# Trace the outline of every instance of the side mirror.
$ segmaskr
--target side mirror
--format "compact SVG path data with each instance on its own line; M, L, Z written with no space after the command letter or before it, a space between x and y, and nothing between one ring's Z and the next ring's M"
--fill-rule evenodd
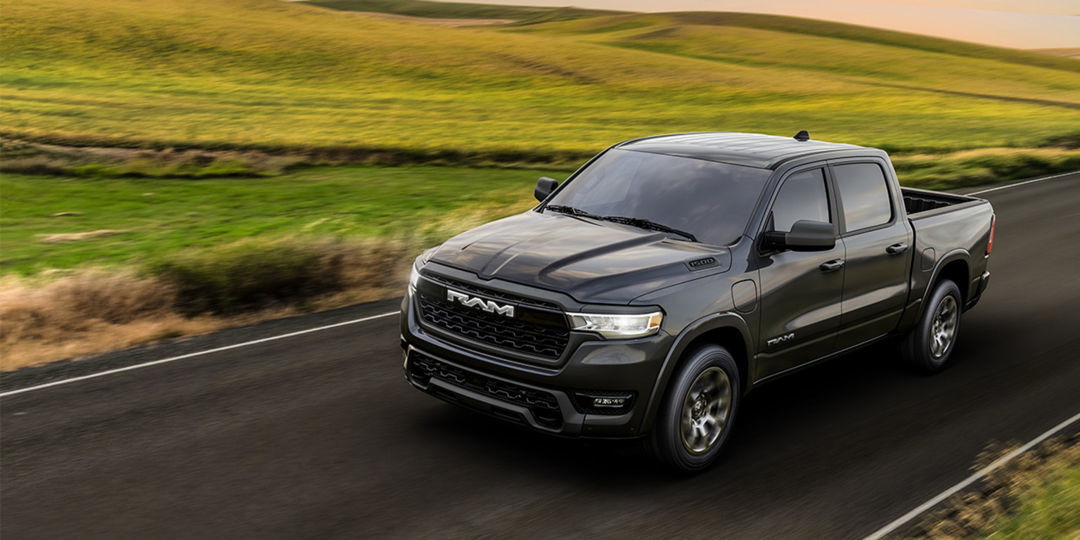
M836 235L833 225L829 223L807 220L801 220L794 223L789 232L770 231L765 233L766 244L770 247L795 251L821 251L832 249L835 245Z
M545 200L558 186L558 181L548 177L542 177L538 179L534 192L534 195L537 200L541 202Z

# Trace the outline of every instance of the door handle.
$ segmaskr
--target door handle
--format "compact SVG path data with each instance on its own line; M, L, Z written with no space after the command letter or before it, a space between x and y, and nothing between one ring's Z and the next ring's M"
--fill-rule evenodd
M898 243L889 246L886 248L886 252L891 255L896 255L904 253L908 249L908 245L904 243Z
M827 272L825 273L833 272L840 269L844 266L845 262L843 259L836 259L820 264L819 269L823 272Z

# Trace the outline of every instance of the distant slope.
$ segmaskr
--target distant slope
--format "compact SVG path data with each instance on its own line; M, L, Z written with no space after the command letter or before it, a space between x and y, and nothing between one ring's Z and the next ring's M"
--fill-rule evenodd
M387 13L401 15L430 18L465 19L504 19L518 21L543 21L566 20L592 16L617 14L615 11L546 7L426 1L422 0L310 0L302 3L343 11Z
M671 24L740 27L810 35L889 45L934 52L991 59L1080 72L1075 62L1060 62L1055 59L1047 59L1045 55L1076 57L1080 49L1055 49L1028 51L998 47L909 33L828 21L776 15L728 12L681 12L650 14L561 7L528 6L443 2L423 0L309 0L302 3L343 11L374 12L432 18L471 19L505 19L517 21L519 25L532 25L553 22L578 21L580 28L601 28L624 25L631 25L640 20L654 20L658 14Z
M609 15L507 28L451 28L269 0L10 0L0 18L0 135L86 145L286 149L313 148L359 159L373 151L453 163L469 155L510 164L560 153L581 157L619 140L661 132L731 130L788 134L808 128L814 137L905 150L927 150L1031 145L1077 133L1080 122L1080 60L782 17L713 14Z
M1058 56L1063 56L1073 58L1080 58L1080 48L1054 48L1050 49L1034 49L1033 52Z
M665 24L669 25L749 28L795 34L841 39L857 43L868 43L893 46L916 50L987 59L1080 72L1080 63L1030 51L998 47L929 36L835 22L776 15L726 12L676 12L656 14L623 14L607 17L600 17L569 23L561 27L551 26L545 29L582 32L606 31L623 27Z

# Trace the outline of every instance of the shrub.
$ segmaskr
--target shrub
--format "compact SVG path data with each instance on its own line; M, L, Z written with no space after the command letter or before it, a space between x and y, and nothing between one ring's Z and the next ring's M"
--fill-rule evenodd
M182 252L151 263L146 267L149 273L176 289L178 310L188 315L203 313L232 314L308 299L321 294L341 290L346 284L342 254L331 252L318 245L284 242L261 242L247 241L203 250Z
M174 291L169 287L153 279L135 276L129 272L120 272L97 269L89 269L76 272L41 285L6 280L0 290L0 316L4 344L30 339L47 340L62 340L68 332L86 331L96 323L123 324L142 318L153 318L170 311L175 300Z
M957 152L950 154L933 154L892 156L901 183L908 186L943 189L977 185L1080 169L1080 150L1055 148L1026 149L993 148Z

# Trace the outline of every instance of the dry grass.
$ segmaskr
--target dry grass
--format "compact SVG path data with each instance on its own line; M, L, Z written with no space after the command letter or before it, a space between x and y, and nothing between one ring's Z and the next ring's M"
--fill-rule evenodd
M98 350L105 350L170 334L183 334L210 329L205 321L181 318L170 312L176 292L153 279L143 278L127 273L87 270L56 279L42 286L8 277L0 288L0 346L4 347L0 360L0 369L8 370L44 361L54 360Z
M235 150L183 149L170 148L160 149L141 149L110 147L83 147L43 144L6 137L0 144L0 171L11 173L87 176L196 178L237 176L250 177L279 175L298 165L329 161L315 153L271 153L254 150L239 151Z
M1060 147L1028 148L985 148L948 153L893 155L892 160L901 183L908 186L941 189L965 187L1068 171L1080 170L1080 149L1075 148L1076 142L1075 136L1057 141Z
M79 357L161 340L205 333L219 329L311 311L390 297L402 291L415 248L410 243L385 241L351 242L323 241L303 244L307 253L317 253L311 275L333 274L335 278L333 287L294 297L282 297L266 294L238 309L215 313L217 304L203 303L205 309L192 312L191 307L200 298L191 296L207 292L186 290L169 275L142 275L130 270L84 269L58 272L29 279L9 277L0 282L0 372L57 360ZM235 274L248 271L250 267L218 265L214 270L227 276L224 282L233 288L249 291L260 286L277 287L281 283L240 280ZM284 253L298 244L285 240L274 244ZM235 253L246 249L245 243L228 247ZM212 294L222 294L221 288L210 288ZM205 258L213 258L219 252L211 250Z
M916 528L913 537L939 540L969 538L997 537L1010 518L1030 505L1033 494L1045 489L1047 485L1065 476L1080 463L1080 433L1068 437L1059 437L1021 455L1003 467L992 472L981 484L980 489L964 492L955 496L940 510L929 515ZM973 469L985 467L1001 456L1015 449L1018 445L997 444L990 447L981 454Z
M357 11L355 15L380 17L382 18L451 27L480 26L503 25L515 22L513 19L484 19L462 18L436 18L373 12Z
M102 229L98 230L74 233L65 233L43 234L38 235L42 242L47 243L60 243L78 241L106 236L110 236L126 232L122 230ZM66 215L71 213L58 213L62 215ZM53 217L58 217L55 213Z
M1051 48L1047 49L1034 49L1034 52L1038 52L1046 54L1076 58L1080 59L1080 48Z

